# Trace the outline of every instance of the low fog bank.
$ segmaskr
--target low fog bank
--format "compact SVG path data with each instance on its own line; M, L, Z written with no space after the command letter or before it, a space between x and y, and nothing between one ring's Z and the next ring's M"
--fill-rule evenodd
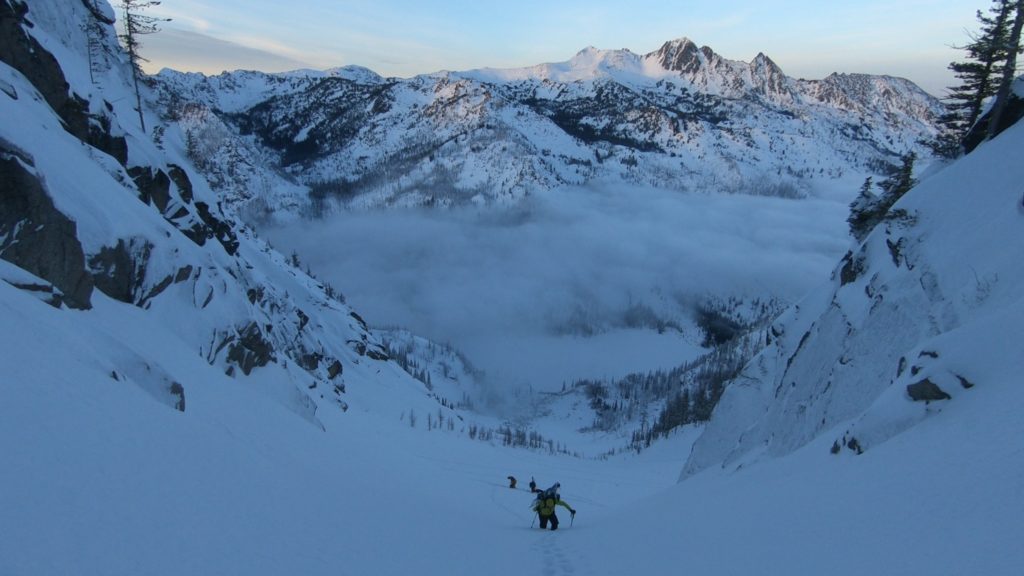
M319 277L344 293L347 299L373 326L399 325L439 342L448 342L462 350L493 384L551 389L572 378L618 376L631 372L678 365L698 354L701 337L692 324L693 308L708 297L777 298L790 303L823 280L850 244L845 221L849 196L836 193L800 200L731 195L689 194L662 190L577 188L559 190L530 198L515 208L407 209L341 213L325 220L264 229L262 233L282 252L293 253Z

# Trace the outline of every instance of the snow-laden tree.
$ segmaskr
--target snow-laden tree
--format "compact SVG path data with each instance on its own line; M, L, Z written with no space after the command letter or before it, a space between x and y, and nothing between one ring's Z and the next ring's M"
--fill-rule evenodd
M847 220L851 235L860 243L879 221L878 208L879 199L873 192L873 178L867 177L857 196L850 205L850 214Z
M917 183L913 176L914 165L916 161L916 155L913 151L901 157L901 165L887 178L878 184L882 191L879 204L883 216L900 198Z

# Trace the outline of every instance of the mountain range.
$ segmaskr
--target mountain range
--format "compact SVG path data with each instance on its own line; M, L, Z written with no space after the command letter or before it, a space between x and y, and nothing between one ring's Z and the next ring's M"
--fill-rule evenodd
M935 136L943 105L909 81L894 77L836 73L820 81L790 78L763 53L749 63L730 60L683 37L643 56L624 50L583 49L569 61L511 70L486 69L430 74L406 79L384 78L362 67L274 74L237 71L214 76L165 70L154 77L156 97L167 118L179 121L189 138L193 157L222 192L248 198L254 188L292 191L261 194L264 212L293 209L303 200L291 187L266 184L282 180L309 187L315 211L361 206L511 203L527 195L563 186L615 182L681 190L803 197L819 183L853 175L885 173L908 151L927 158L925 142ZM221 168L228 161L235 169L231 176ZM277 173L270 176L257 169L266 165Z

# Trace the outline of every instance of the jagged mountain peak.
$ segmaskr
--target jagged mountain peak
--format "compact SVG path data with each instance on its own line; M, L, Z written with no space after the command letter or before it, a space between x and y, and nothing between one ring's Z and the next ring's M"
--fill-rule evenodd
M656 52L675 50L699 49L699 46L690 38L686 36L683 36L678 38L665 41L660 48Z
M694 73L702 67L705 60L715 53L708 47L700 48L688 37L678 39L665 42L658 50L647 55L647 57L656 59L664 69L684 73Z
M706 68L721 71L723 63L738 64L723 58L708 46L700 47L689 38L684 37L666 42L657 50L644 55L638 55L627 48L617 49L602 49L592 46L583 48L567 61L547 63L522 68L504 69L487 68L463 72L459 74L491 82L511 82L531 79L545 81L571 82L609 79L628 81L655 81L663 79L667 73L677 73L686 76Z
M752 82L756 91L776 101L790 101L796 96L792 87L792 83L779 66L770 58L760 51L750 64Z
M781 68L769 57L762 52L759 52L751 62L751 65L755 67L769 69L775 72L782 73Z
M777 103L792 102L797 96L791 86L792 82L777 64L761 51L751 62L726 59L707 46L699 46L689 38L685 37L667 42L656 51L645 55L645 60L704 91L730 97L741 97L747 93L752 92Z

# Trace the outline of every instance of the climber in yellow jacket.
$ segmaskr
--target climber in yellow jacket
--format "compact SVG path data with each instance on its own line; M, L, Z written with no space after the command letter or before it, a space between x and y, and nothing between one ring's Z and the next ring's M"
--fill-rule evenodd
M576 512L569 504L561 499L558 490L561 485L557 482L545 491L539 491L533 505L533 509L538 515L541 530L546 529L550 523L550 530L557 530L559 523L555 510L555 506L561 506L569 510L573 518Z

